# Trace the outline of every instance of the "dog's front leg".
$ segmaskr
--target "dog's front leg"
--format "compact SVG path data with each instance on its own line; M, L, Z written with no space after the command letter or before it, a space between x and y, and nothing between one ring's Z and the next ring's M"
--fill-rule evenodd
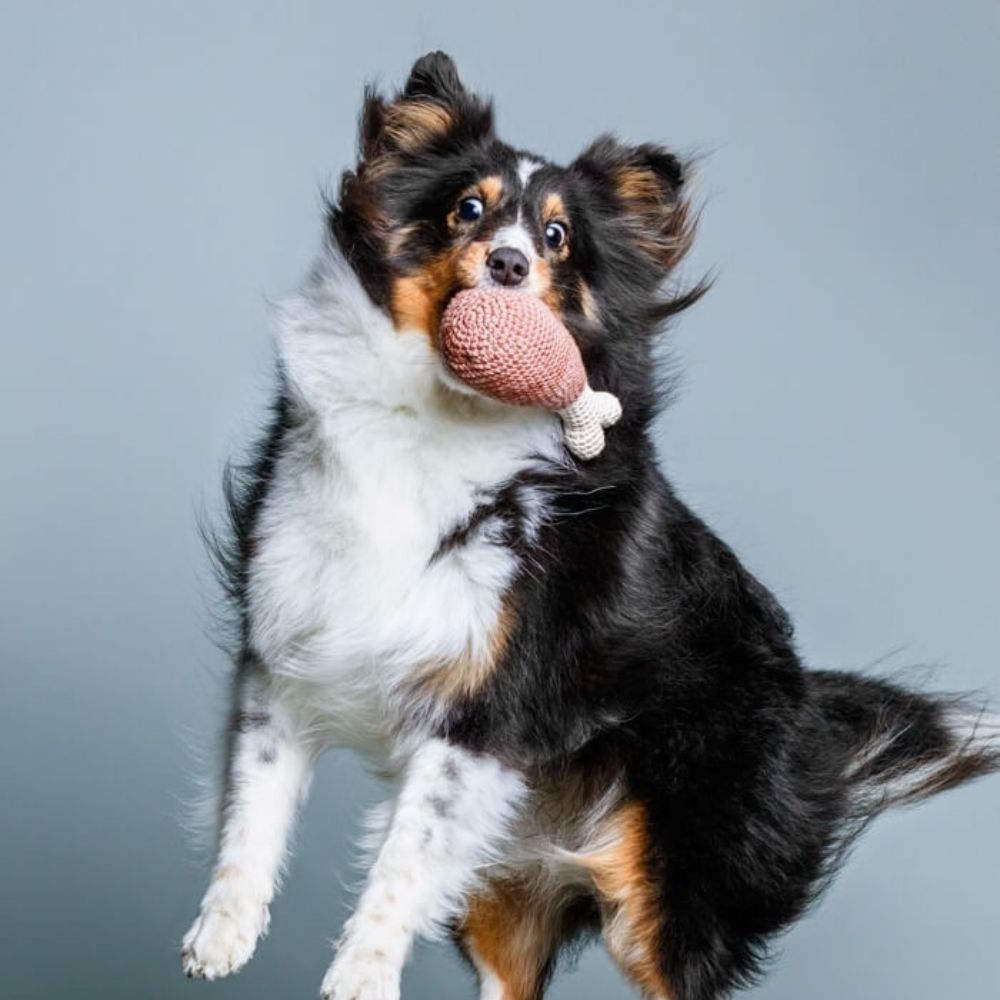
M213 877L202 901L199 915L183 940L183 967L188 976L213 979L234 973L250 959L258 939L268 928L270 903L274 894L295 812L306 791L312 767L312 755L299 736L291 718L273 700L263 670L246 671L235 686L228 761L219 806L223 819Z
M470 753L437 738L423 745L411 759L385 838L353 915L346 924L333 962L322 983L322 996L328 1000L395 1000L399 995L401 973L415 934L432 934L458 912L465 893L476 878L477 870L492 856L524 796L523 776L489 757Z

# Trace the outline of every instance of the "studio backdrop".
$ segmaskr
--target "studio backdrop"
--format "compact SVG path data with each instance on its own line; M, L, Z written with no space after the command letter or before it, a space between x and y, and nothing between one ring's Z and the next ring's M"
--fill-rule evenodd
M873 670L942 689L977 689L1000 701L1000 349L995 271L1000 263L1000 12L994 2L527 3L234 2L8 2L0 13L0 779L0 993L9 1000L312 997L360 876L353 865L357 820L380 792L349 753L323 759L270 935L238 978L208 985L183 979L178 952L209 864L182 828L202 750L213 745L229 667L214 640L217 595L196 523L219 515L221 465L252 441L271 390L270 303L296 286L321 244L323 201L354 157L355 119L365 81L396 85L416 56L434 47L451 52L469 83L495 96L502 137L565 163L601 131L662 143L696 159L700 231L684 277L715 273L714 289L670 329L665 361L682 377L677 398L656 424L660 458L685 497L794 614L801 654L810 666ZM987 779L876 823L820 906L781 941L772 975L753 995L773 1000L994 998L1000 982L1000 780ZM407 998L472 997L473 978L449 948L421 946L403 981ZM593 948L553 984L553 998L589 1000L630 995L601 949Z

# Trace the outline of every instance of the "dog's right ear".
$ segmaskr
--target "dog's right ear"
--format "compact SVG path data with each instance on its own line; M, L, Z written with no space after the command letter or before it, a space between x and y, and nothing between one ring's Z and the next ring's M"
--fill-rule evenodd
M474 142L490 138L493 133L492 105L466 89L460 78L453 58L442 52L431 52L416 61L403 88L388 102L372 87L366 88L360 123L359 152L362 161L370 163L388 155L410 155L441 148L448 142Z

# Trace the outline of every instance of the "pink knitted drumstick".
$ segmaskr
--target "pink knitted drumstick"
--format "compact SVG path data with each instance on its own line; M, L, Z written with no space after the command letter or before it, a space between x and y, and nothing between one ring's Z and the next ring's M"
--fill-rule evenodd
M529 293L469 288L454 295L441 320L441 350L447 366L460 380L485 395L510 404L536 406L556 411L563 421L565 442L570 451L582 460L596 457L604 447L604 428L612 425L622 416L619 401L609 392L596 392L589 387L580 352L571 334L539 299Z

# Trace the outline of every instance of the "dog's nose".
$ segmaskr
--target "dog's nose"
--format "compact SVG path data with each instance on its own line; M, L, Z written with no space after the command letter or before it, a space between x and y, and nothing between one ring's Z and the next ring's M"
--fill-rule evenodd
M492 279L500 285L513 287L521 284L529 273L530 265L526 256L520 251L512 247L501 247L492 251L487 258L486 263Z

